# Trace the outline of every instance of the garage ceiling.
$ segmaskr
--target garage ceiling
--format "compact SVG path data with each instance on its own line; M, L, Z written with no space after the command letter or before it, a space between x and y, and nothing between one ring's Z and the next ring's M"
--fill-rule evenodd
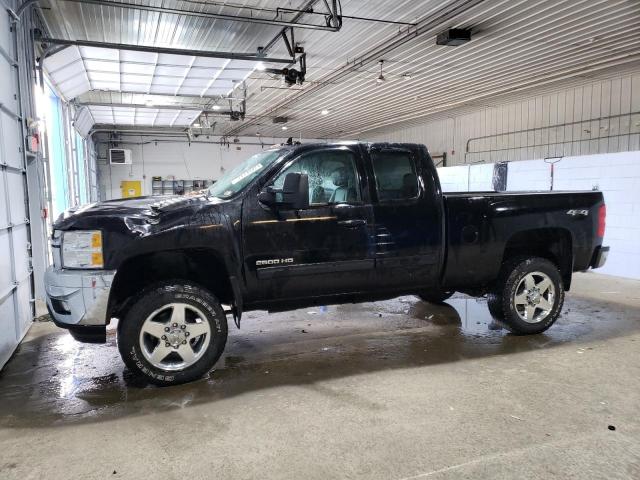
M285 88L280 77L252 69L247 78L247 114L244 121L217 121L216 134L282 136L281 126L273 123L274 116L288 117L288 134L310 138L357 137L365 131L429 115L518 91L640 63L640 3L635 0L488 0L342 0L342 14L403 23L384 23L345 18L340 32L296 29L296 40L307 52L307 76L304 84ZM52 37L192 49L256 53L258 46L269 46L268 55L283 57L288 53L278 36L281 26L241 22L57 0L50 0L51 9L41 10ZM195 96L182 96L180 88L148 98L148 93L128 93L120 77L107 92L94 88L78 96L80 102L144 104L147 100L168 105L193 105L206 110L221 100L204 88L215 74L211 70L193 90ZM265 18L292 19L292 13L275 12L274 2L250 0L237 3L165 0L162 7ZM436 46L435 35L449 27L472 29L472 41L459 47ZM291 9L301 9L308 1L279 2ZM302 15L299 22L318 23L318 15ZM146 87L160 81L155 75L145 77ZM375 82L380 73L379 60L384 60L382 70L385 82ZM313 2L317 11L324 10L324 2ZM150 5L149 0L140 0L139 4Z
M86 107L94 124L105 124L160 127L187 127L193 123L199 116L203 110L184 110L168 108L136 107L109 106L101 105L91 105Z
M70 46L44 59L44 67L54 84L66 99L75 98L84 93L96 90L135 93L144 93L174 96L193 95L201 97L211 97L228 95L257 68L259 62L166 54L80 46Z

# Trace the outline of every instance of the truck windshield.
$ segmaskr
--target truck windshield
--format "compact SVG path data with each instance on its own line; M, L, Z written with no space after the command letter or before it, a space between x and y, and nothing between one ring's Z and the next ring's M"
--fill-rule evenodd
M208 196L212 196L223 199L229 198L240 191L247 185L279 157L283 151L282 149L275 149L258 153L250 157L239 165L226 173L212 185L208 190Z

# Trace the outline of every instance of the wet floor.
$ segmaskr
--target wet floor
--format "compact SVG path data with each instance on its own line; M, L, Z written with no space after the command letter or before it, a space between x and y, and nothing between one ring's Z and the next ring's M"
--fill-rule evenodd
M0 480L153 478L157 480L242 479L448 479L469 478L568 479L640 479L640 282L593 275L577 275L559 321L543 335L514 337L491 319L485 301L457 296L442 305L432 305L407 296L384 302L312 308L270 315L263 312L248 312L239 331L231 327L226 353L208 377L190 384L165 388L143 384L126 370L117 353L113 331L106 345L82 345L48 322L34 324L18 351L0 374Z
M36 324L31 333L0 377L0 426L40 426L63 423L88 422L140 413L150 410L180 408L193 403L201 403L284 384L296 384L381 370L419 366L550 348L571 342L579 343L621 335L640 329L637 313L615 305L599 304L569 296L560 320L546 334L531 336L513 336L490 316L485 299L453 298L442 304L431 304L409 296L381 302L313 308L269 315L264 312L246 313L240 332L232 327L225 353L208 377L192 384L166 388L148 385L131 374L121 362L116 345L115 331L111 330L106 345L81 344L51 324Z

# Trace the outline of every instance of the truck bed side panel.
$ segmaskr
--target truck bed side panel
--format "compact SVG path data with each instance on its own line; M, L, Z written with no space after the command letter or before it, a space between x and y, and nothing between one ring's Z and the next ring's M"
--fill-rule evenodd
M586 270L589 266L593 250L602 241L596 237L598 208L603 202L602 192L536 192L514 193L472 192L459 194L444 194L444 201L446 214L447 258L443 275L443 285L454 288L458 287L487 285L497 278L509 240L519 233L521 239L535 230L548 229L570 235L573 271ZM589 213L577 215L571 214L571 210Z

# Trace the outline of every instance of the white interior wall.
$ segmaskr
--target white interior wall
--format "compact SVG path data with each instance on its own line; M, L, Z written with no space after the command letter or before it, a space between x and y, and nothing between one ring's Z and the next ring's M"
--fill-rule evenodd
M624 151L640 150L640 68L633 71L593 80L577 79L573 84L554 90L524 92L515 100L488 99L484 105L472 105L442 113L425 120L377 130L362 135L363 139L373 141L390 141L422 143L427 145L432 154L437 155L447 152L447 166L474 163L523 160L558 156L573 156Z
M606 230L604 244L612 247L607 262L604 267L593 272L615 275L629 278L640 279L640 253L637 240L640 236L640 162L640 151L569 157L562 158L554 164L553 189L570 191L599 189L603 192L607 209ZM492 178L493 164L474 165L439 168L438 171L444 191L457 191L492 190ZM551 165L543 159L525 161L510 162L508 168L507 191L536 190L551 190Z
M191 143L185 142L167 143L159 139L157 143L147 137L128 137L118 147L132 150L132 165L109 165L106 144L98 144L98 180L101 201L121 197L121 181L126 180L141 180L143 187L143 195L151 195L152 176L168 177L172 175L176 179L205 179L216 180L227 170L235 166L250 156L271 146L286 141L286 139L263 139L262 146L256 137L239 137L238 144L223 145L212 143ZM212 137L208 140L214 142L220 141L218 137ZM136 142L132 144L126 142Z

